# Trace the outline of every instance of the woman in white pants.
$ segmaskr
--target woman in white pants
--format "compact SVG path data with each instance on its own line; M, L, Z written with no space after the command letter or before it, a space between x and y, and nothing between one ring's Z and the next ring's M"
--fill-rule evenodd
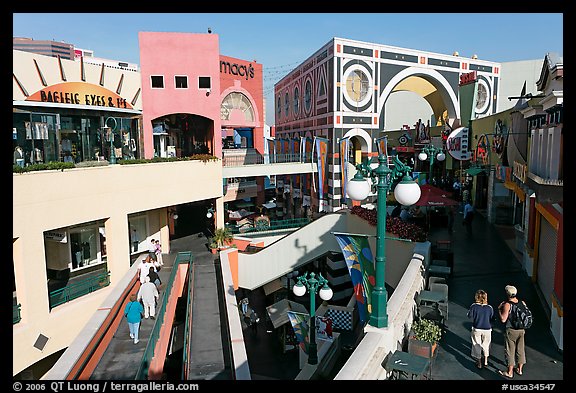
M491 341L491 334L492 328L491 323L494 313L492 306L487 303L487 294L484 290L480 289L476 291L475 298L475 302L470 307L467 314L468 318L472 319L471 340L472 341L471 356L475 360L477 368L481 369L482 368L488 366L488 360Z
M155 311L156 299L158 299L159 295L158 291L155 284L150 281L150 277L146 276L145 281L141 286L138 292L137 298L142 301L144 308L144 319L150 318L155 319Z

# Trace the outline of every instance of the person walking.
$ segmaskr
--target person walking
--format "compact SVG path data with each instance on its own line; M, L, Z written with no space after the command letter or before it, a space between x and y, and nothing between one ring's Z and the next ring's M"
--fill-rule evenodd
M470 199L468 199L464 207L464 214L463 223L466 228L467 233L470 237L472 234L472 222L474 218L474 209L472 203Z
M147 256L146 258L142 260L138 268L139 273L139 277L141 284L144 284L145 280L145 279L148 275L150 268L154 269L154 265L151 260L150 256Z
M492 328L491 323L494 313L492 306L488 304L486 291L480 289L475 292L475 302L468 308L467 317L472 320L471 337L472 346L471 349L471 356L476 362L477 368L481 369L488 366L488 360L490 349Z
M505 290L508 299L501 302L498 307L500 319L505 325L504 339L505 343L505 356L507 367L506 371L499 370L500 374L508 378L512 378L514 370L518 375L522 375L523 367L526 363L525 346L525 329L515 329L511 311L512 307L517 307L519 301L517 297L517 288L511 285L506 285Z
M130 337L134 340L133 343L136 344L139 342L139 328L142 317L142 313L144 310L142 305L137 299L137 294L130 294L130 302L126 306L124 312L129 327Z
M157 258L157 260L160 266L163 266L162 252L162 248L159 240L155 240L155 254Z
M155 269L149 269L148 277L150 278L150 282L154 283L155 284L157 289L159 290L160 288L161 283L162 283L158 274Z
M144 318L147 319L150 317L151 319L155 319L155 309L156 301L159 297L159 294L155 284L152 283L149 276L146 276L144 284L140 288L137 295L137 299L142 301L144 308Z

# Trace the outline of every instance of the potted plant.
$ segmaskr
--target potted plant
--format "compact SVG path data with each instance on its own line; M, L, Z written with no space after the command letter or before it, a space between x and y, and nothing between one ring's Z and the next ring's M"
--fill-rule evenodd
M217 243L217 247L220 249L230 246L231 243L233 239L232 233L231 233L230 229L226 228L217 228L214 233L213 242Z
M435 322L431 320L421 318L414 321L412 325L408 343L408 352L425 357L432 357L435 352L438 342L442 336L442 328Z
M209 247L212 253L212 254L216 254L216 253L218 249L218 245L216 241L212 240L211 241L209 244Z

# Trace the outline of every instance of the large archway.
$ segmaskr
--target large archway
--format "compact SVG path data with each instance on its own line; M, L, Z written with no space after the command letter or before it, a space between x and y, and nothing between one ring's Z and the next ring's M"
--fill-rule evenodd
M213 138L214 134L214 122L210 119L202 116L186 113L175 113L162 116L152 120L153 133L154 139L154 155L160 157L185 157L200 154L214 154Z

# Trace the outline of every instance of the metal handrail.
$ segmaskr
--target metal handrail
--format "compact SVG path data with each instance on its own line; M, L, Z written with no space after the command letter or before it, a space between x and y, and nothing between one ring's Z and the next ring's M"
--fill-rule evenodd
M155 348L160 334L160 330L164 322L165 315L168 299L173 287L179 264L187 262L192 265L192 252L189 251L185 252L178 252L162 298L162 302L159 306L155 324L154 324L135 378L137 380L147 380L149 368L151 360L154 356Z
M194 264L190 263L188 269L188 286L187 290L186 313L184 329L183 350L181 377L182 380L187 380L188 376L188 362L189 358L190 350L188 343L189 333L191 328L191 324L189 322L191 315L190 305L192 304L193 300L193 292L194 272L193 265Z
M110 285L110 272L108 271L76 282L68 285L62 288L49 293L49 299L50 309L100 289Z
M280 163L302 163L311 162L311 155L309 152L303 156L299 153L279 154L266 154L262 155L258 153L248 153L240 155L224 155L222 161L224 167L234 167L246 165L256 165Z
M231 227L230 229L232 234L242 233L257 232L277 230L279 229L298 228L304 226L311 222L311 218L296 218L298 219L275 220L271 220L269 226L265 225L252 227L243 227L242 232L240 232L240 228Z

